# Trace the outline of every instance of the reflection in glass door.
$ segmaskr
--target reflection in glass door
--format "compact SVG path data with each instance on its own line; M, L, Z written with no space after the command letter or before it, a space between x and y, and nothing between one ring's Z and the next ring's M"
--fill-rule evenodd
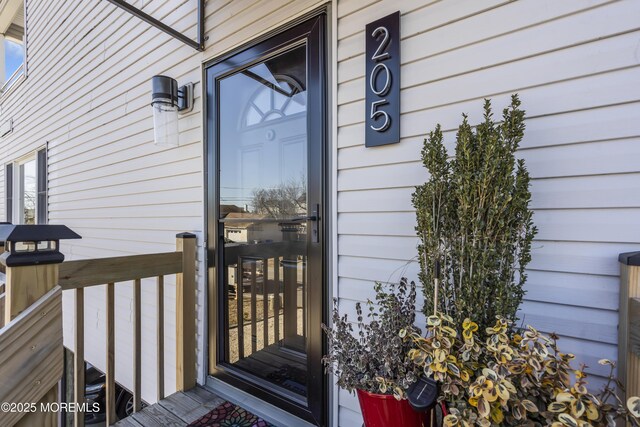
M232 58L208 69L209 84L214 87L215 146L217 157L215 211L210 210L210 222L214 222L217 243L218 323L218 364L231 369L224 371L252 381L252 385L313 412L318 412L323 387L320 361L322 346L320 325L323 311L322 235L320 218L323 158L322 153L322 122L318 59L318 46L311 45L309 33L297 31L305 36L279 44L277 49L254 50L258 60L253 59L243 66L239 58ZM316 391L309 388L315 382Z
M220 200L220 222L224 239L224 247L227 326L226 361L259 376L290 392L306 396L306 377L304 304L305 300L307 219L308 215L307 186L306 89L306 46L302 45L223 79L219 81L220 102L226 107L220 110Z

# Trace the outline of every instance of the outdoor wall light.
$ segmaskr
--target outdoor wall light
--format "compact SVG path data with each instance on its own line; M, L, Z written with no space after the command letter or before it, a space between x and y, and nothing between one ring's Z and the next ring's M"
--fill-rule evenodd
M152 102L154 125L154 144L161 146L179 146L178 112L190 112L193 108L193 84L189 83L178 88L177 81L169 76L156 75L152 79Z

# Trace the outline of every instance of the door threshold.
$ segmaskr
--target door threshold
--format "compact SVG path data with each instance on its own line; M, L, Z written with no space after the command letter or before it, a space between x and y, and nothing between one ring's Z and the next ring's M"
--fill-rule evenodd
M272 424L279 427L315 427L314 425L285 411L250 394L228 384L220 379L208 376L206 380L205 387L212 392L228 401L245 409Z

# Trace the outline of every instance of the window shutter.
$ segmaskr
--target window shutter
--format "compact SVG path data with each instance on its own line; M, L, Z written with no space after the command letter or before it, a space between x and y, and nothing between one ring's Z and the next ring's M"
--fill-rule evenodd
M13 164L10 163L5 166L5 193L6 197L5 206L6 210L5 215L5 222L12 222L13 198Z
M48 184L47 167L47 151L45 147L37 152L37 209L36 224L45 224L49 221L47 217L48 211L47 188Z

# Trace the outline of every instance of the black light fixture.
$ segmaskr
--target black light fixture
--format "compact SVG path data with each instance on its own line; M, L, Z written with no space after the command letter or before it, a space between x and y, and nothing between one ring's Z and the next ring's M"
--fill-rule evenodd
M189 83L179 87L176 80L170 77L161 75L157 75L152 78L152 102L154 125L154 144L162 146L178 146L179 142L178 117L178 112L190 112L193 108L193 83Z
M64 255L59 251L59 240L64 239L79 239L82 237L64 225L15 225L8 223L2 223L0 226L0 241L5 241L5 251L0 257L0 262L7 267L12 267L28 265L47 264L61 263L64 259Z

